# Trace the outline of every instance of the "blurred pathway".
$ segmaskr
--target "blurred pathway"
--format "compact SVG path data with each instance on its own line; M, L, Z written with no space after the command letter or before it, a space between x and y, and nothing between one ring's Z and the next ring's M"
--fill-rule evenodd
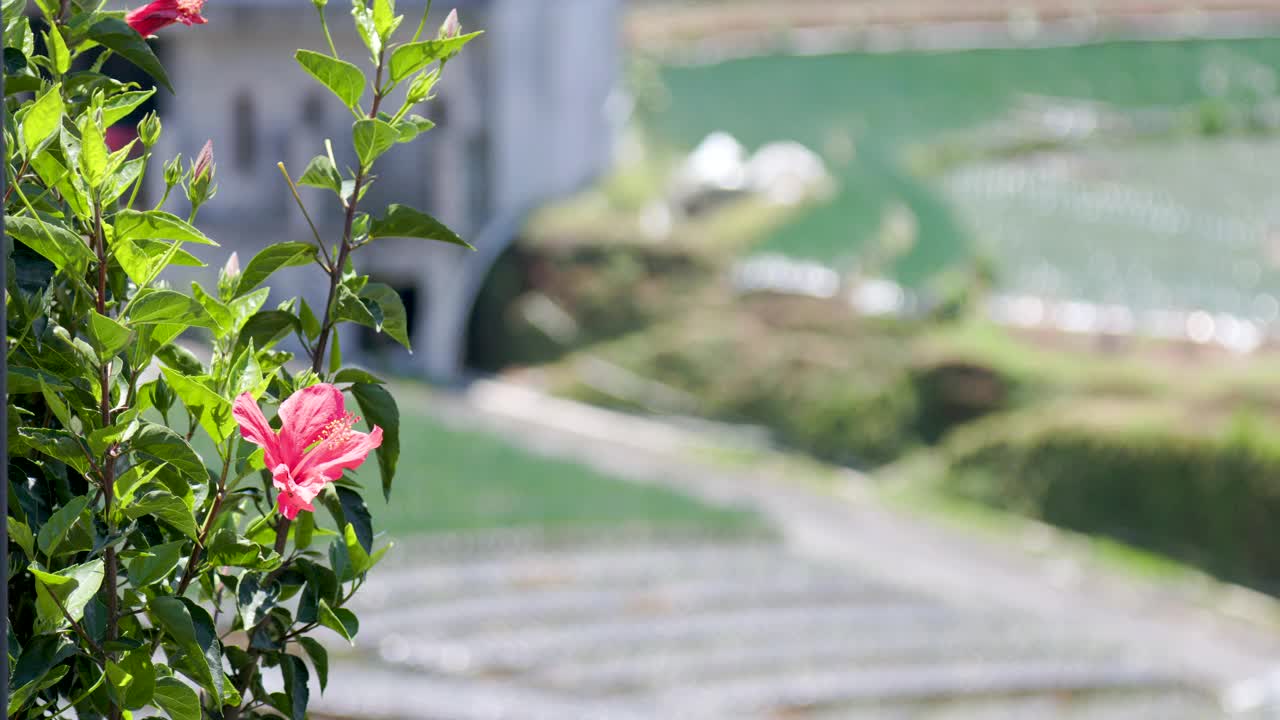
M1205 610L1175 592L1030 553L1013 541L999 544L885 509L851 474L844 494L781 477L769 462L733 468L703 460L714 443L699 434L548 398L514 386L482 382L461 396L439 396L401 388L401 403L422 401L448 422L492 430L535 450L572 457L626 478L669 485L714 502L750 505L777 523L781 539L729 540L691 536L655 538L622 533L554 539L512 532L408 542L358 597L362 622L358 650L334 656L329 689L315 709L325 715L398 718L865 718L869 719L1106 718L1220 718L1216 691L1264 672L1280 654L1280 637L1273 627L1232 617L1229 606ZM1219 596L1256 612L1273 612L1270 601L1230 593Z
M1182 678L1155 660L1128 653L1077 628L995 608L969 609L806 560L772 542L604 538L561 545L512 534L490 535L475 543L438 541L412 543L397 555L423 563L384 568L359 599L361 653L336 660L322 708L328 713L362 717L572 719L807 717L896 718L1146 718L1204 720L1217 712L1206 699L1187 690Z

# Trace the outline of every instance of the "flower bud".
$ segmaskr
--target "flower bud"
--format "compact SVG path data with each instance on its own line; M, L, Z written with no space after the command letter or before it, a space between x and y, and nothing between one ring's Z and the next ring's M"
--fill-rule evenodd
M458 17L456 7L449 14L444 22L440 27L437 39L446 40L458 37L461 32L461 26Z
M429 72L425 72L417 76L411 83L406 96L406 102L411 105L419 103L429 99L431 91L439 77L439 71L437 67Z
M323 11L327 4L327 0L312 0L313 4L318 11Z
M221 298L225 301L230 301L233 297L238 286L241 273L240 263L236 252L232 252L219 275L218 282L218 288Z
M216 166L213 159L212 140L205 143L191 167L190 179L186 191L193 208L198 208L209 200L213 198L217 189L213 182L216 171Z
M223 269L225 275L230 278L238 277L241 273L241 270L237 252L233 251L229 257Z
M213 153L212 140L210 139L205 144L200 151L194 164L193 163L192 177L193 181L198 180L208 171L210 176L212 176L213 162Z
M181 182L183 177L182 160L181 153L173 158L170 162L164 165L164 180L167 187L171 188L177 185Z
M138 124L137 129L138 137L146 148L150 148L157 142L161 134L162 126L157 114L153 111L146 114Z

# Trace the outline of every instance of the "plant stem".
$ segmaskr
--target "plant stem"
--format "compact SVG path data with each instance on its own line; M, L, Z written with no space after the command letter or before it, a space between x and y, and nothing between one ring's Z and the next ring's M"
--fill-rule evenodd
M118 600L118 567L116 550L113 544L108 544L104 551L104 576L107 608L106 635L108 641L117 640L119 615ZM108 262L103 227L101 202L95 195L93 237L98 263L98 282L96 302L97 312L105 317L108 267ZM113 443L105 452L101 467L102 490L104 501L104 511L109 535L114 533L115 529L112 519L112 508L114 500L115 463L117 448ZM101 426L108 427L112 421L110 402L111 387L109 362L99 364ZM122 710L112 702L109 711L109 720L120 720ZM112 655L107 655L107 659L113 659Z
M424 29L430 13L432 5L432 0L428 0L426 7L417 29L414 34L411 42L417 42L419 39Z
M234 445L235 435L228 438L227 457L223 464L216 495L199 533L198 538L189 557L186 568L175 591L175 595L182 596L195 576L195 570L198 565L198 557L200 552L205 546L209 535L226 495L226 484L230 466L234 455Z
M307 222L312 232L318 247L329 266L332 266L332 260L329 256L319 232L312 219L307 211L294 182L290 176L283 162L278 162L277 165L290 189L295 201ZM331 267L325 268L331 271Z
M362 165L358 169L354 180L352 196L347 205L342 238L335 261L330 268L329 287L321 330L312 354L312 371L319 374L323 368L325 353L330 334L335 324L333 317L337 292L348 256L352 248L352 230L362 187L368 176L368 169ZM374 84L374 97L368 118L376 118L384 96L380 89L385 63L385 50L379 55ZM286 545L290 521L282 516L277 526L275 550L282 555Z
M93 659L101 666L105 668L105 653L101 647L89 636L80 623L72 619L64 604L58 598L54 592L50 591L49 595L75 631L96 654Z

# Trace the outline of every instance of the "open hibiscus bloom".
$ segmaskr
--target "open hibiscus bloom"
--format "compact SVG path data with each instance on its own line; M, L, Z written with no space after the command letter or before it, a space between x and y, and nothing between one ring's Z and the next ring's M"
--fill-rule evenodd
M129 12L125 18L127 24L144 37L149 37L158 30L172 24L179 22L189 26L195 24L203 24L208 21L200 14L205 0L154 0L146 5Z
M272 472L274 484L278 491L277 504L282 514L289 519L295 518L300 510L314 511L312 502L326 484L340 478L345 470L359 467L371 451L381 445L382 429L376 426L368 433L351 430L357 418L346 412L343 396L340 390L331 384L317 384L297 391L282 403L279 410L281 430L274 431L250 394L245 392L236 398L232 414L239 424L243 437L263 448L267 468Z

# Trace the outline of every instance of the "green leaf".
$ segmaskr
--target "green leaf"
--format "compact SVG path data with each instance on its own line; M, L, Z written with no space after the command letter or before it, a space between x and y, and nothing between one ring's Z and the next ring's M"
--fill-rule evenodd
M350 109L358 111L366 80L361 70L356 66L342 60L308 50L298 50L295 54L295 59L312 76L331 91Z
M87 327L87 333L90 344L97 350L100 359L105 360L113 356L128 345L133 334L128 328L112 319L90 310Z
M309 702L309 673L304 662L299 658L290 654L286 654L281 659L281 666L286 694L290 700L290 720L305 720L307 706Z
M65 430L22 427L18 429L19 436L37 450L74 468L83 475L87 475L90 470L84 447L78 437Z
M353 126L353 143L362 167L367 169L373 165L374 161L398 142L399 134L395 127L380 119L362 119L355 122Z
M7 531L9 539L20 547L29 559L34 559L35 555L35 540L29 527L23 522L11 516L8 519Z
M60 225L27 216L5 215L5 232L54 264L59 271L73 275L82 273L88 263L97 260L81 236Z
M155 87L144 91L125 92L108 98L103 105L103 126L109 127L126 117L155 93Z
M399 429L400 417L397 405L392 395L381 385L358 383L352 386L351 391L359 406L367 424L371 427L378 426L384 431L381 446L375 451L378 459L384 497L389 499L392 483L395 476L400 449Z
M240 579L237 588L237 605L243 628L255 628L266 616L269 611L275 606L280 590L280 585L273 580L265 587L261 586L263 579L259 573L245 573Z
M208 473L200 457L184 439L170 428L152 423L143 423L132 439L130 445L135 452L145 455L161 463L168 463L196 483L203 484L208 482Z
M239 296L252 290L281 268L307 265L315 260L317 249L311 243L293 242L284 242L271 245L257 253L243 270L235 295Z
M127 319L133 324L173 324L190 325L216 329L217 323L199 302L173 290L151 290L151 291L139 296L133 303Z
M160 240L139 239L132 241L118 241L113 244L114 256L126 273L139 287L148 284L169 264L194 267L204 267L205 263L181 248L171 250L171 244Z
M137 157L122 164L117 171L112 172L108 178L107 184L100 191L101 201L105 206L113 203L131 187L141 173L145 163L143 157ZM126 152L128 149L123 149L119 152Z
M347 487L337 486L336 490L337 496L342 509L347 528L353 530L361 548L366 554L372 553L373 539L373 532L371 515L360 493Z
M204 374L205 368L198 358L188 348L171 343L161 347L156 356L164 365L184 375L191 376L199 376Z
M387 285L380 283L369 283L360 292L360 297L367 304L371 302L381 309L381 321L375 329L386 333L406 348L411 350L407 326L407 314L401 297L394 289Z
M129 560L126 564L130 583L133 587L138 588L150 585L163 579L176 567L182 555L181 551L185 541L178 540L173 542L152 546Z
M233 315L233 329L235 333L239 333L250 318L262 308L270 294L270 288L265 287L233 299L228 303Z
M46 404L64 428L71 428L72 424L70 411L66 405L54 390L48 386L43 377L39 379L40 387L40 391L45 400Z
M185 668L194 680L216 697L222 697L222 688L225 677L222 667L221 649L212 619L206 610L186 599L163 596L154 598L149 602L148 609L153 620L176 644L185 655ZM179 666L170 653L170 663ZM159 686L156 693L159 700Z
M175 677L162 677L157 680L154 692L154 702L173 720L202 720L202 712L198 695L195 690Z
M10 693L7 717L14 717L30 697L61 680L71 668L62 662L76 653L76 645L65 640L64 635L51 633L34 636L25 642L13 670L10 687L15 689ZM17 649L11 642L10 653L14 653Z
M405 143L410 142L415 139L421 134L435 127L435 124L430 120L416 114L412 114L396 122L396 127L399 133L399 143Z
M238 536L232 529L220 528L212 537L208 544L208 551L204 562L211 566L223 566L242 567L259 570L271 570L279 565L280 557L274 551L266 549L245 537Z
M365 4L366 0L352 0L352 14L358 33L374 59L380 56L383 46L381 38L377 32L371 12Z
M303 648L311 660L318 677L322 694L326 688L328 673L328 653L322 644L312 637L303 636L298 638L298 642Z
M260 350L268 349L281 339L299 329L299 321L295 316L282 310L270 310L257 313L249 317L241 331L236 347L238 351L251 343Z
M379 326L379 319L373 315L370 308L361 299L345 286L339 286L335 307L334 319L338 321L350 321L375 329Z
M56 83L30 105L22 121L22 133L24 145L29 156L33 154L37 147L58 129L64 112L64 106L61 95L61 85Z
M330 190L336 193L341 193L342 179L337 169L327 156L315 156L310 162L298 182L302 185Z
M79 166L82 174L89 187L95 189L100 187L106 176L108 161L108 154L102 129L93 118L91 114L87 114L80 123L81 139L81 150L79 158Z
M117 476L115 485L116 501L116 510L122 510L133 501L135 492L152 481L165 465L161 464L149 468L139 464L131 467L123 473Z
M397 48L392 54L390 64L390 74L392 82L397 82L432 63L441 60L448 60L458 53L468 43L483 33L475 32L444 40L431 40L408 43Z
M372 15L375 29L384 44L388 41L402 20L404 16L396 16L393 0L373 0L372 7Z
M458 245L475 250L472 246L442 223L431 216L403 205L393 204L387 207L385 216L373 221L370 231L370 238L385 237L408 237L440 241Z
M134 519L143 516L151 516L172 526L193 540L197 538L198 530L191 510L183 500L169 491L157 488L148 491L123 511L125 516Z
M234 319L229 308L215 297L207 293L198 282L193 281L191 285L192 289L192 295L201 305L213 320L217 327L215 328L217 336L223 336L229 333Z
M304 297L301 301L300 315L301 327L308 339L315 340L319 335L322 329L321 323L312 310Z
M33 566L28 569L34 577L37 593L36 609L42 627L48 629L61 628L68 617L77 622L83 619L85 607L96 594L101 585L104 575L103 559L96 559L86 563L69 567L52 574Z
M38 546L42 552L51 557L57 555L57 551L70 530L80 519L89 502L89 496L79 496L74 498L57 511L53 513L40 529L37 536Z
M173 89L162 65L150 47L141 36L120 18L108 16L96 22L88 31L89 38L110 49L145 72L172 93Z
M252 395L257 396L266 389L268 383L264 381L262 369L256 358L256 353L251 343L250 346L238 354L229 370L228 379L229 395L238 397L241 393L248 392Z
M358 633L358 622L354 614L344 608L332 609L326 601L322 599L318 605L318 619L321 625L336 632L354 646L353 638Z
M344 539L348 557L352 571L357 577L367 572L372 566L369 554L364 548L353 524L348 522L344 529Z
M46 35L46 46L49 51L51 60L57 73L60 75L66 73L70 66L70 54L61 33L55 25Z
M156 672L150 657L150 647L125 653L118 663L108 662L107 670L110 695L126 709L135 710L144 708L152 702L156 686Z
M195 227L174 215L159 210L141 211L126 209L118 212L113 219L113 241L148 239L188 242L214 246L219 245Z
M353 383L376 384L385 384L386 381L362 369L356 368L343 368L334 376L333 383Z

